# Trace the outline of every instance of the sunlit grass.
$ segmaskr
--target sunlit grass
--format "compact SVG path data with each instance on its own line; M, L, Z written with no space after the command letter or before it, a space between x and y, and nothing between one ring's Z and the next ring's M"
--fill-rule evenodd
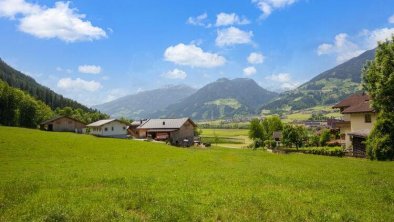
M70 133L53 133L17 128L0 127L0 221L142 221L286 221L394 221L394 164L390 162L374 162L364 159L342 158L299 154L283 155L273 154L260 151L218 148L206 149L192 149L178 148L156 143L116 139L108 139Z

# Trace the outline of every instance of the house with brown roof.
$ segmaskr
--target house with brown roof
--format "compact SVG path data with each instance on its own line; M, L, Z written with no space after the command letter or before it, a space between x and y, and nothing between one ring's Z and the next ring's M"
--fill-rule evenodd
M130 129L134 129L132 135L138 138L144 139L149 138L157 140L167 141L173 145L182 146L190 146L193 144L194 136L194 130L197 125L189 118L180 118L176 119L151 119L136 121L132 122Z
M352 152L354 156L365 156L366 149L364 143L371 130L376 119L376 113L371 106L370 101L370 97L366 93L354 94L348 97L332 107L340 110L341 114L343 114L343 121L335 123L340 130L341 142L346 148Z
M86 127L85 123L71 117L63 116L57 116L53 118L40 123L40 129L43 130L59 132L71 132L82 133L84 128L86 128Z

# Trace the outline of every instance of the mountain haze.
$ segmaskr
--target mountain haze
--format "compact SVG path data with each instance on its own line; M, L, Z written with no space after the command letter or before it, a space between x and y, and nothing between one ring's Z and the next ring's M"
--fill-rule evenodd
M319 105L330 105L337 102L353 93L362 90L361 81L362 69L368 60L373 60L375 55L375 49L364 52L360 55L345 62L316 76L296 89L282 93L280 95L277 99L263 106L262 109L271 110L298 110Z
M259 107L268 102L278 94L261 88L254 80L245 78L239 78L231 80L224 77L201 88L197 92L177 103L169 106L165 111L158 114L159 116L174 117L191 117L195 119L211 119L256 114L258 111Z
M173 104L180 101L184 98L194 93L197 90L185 85L177 85L175 86L170 86L163 88L152 90L140 92L136 94L132 95L125 96L109 102L95 106L93 107L101 111L109 114L114 117L126 117L134 119L147 118L151 118L155 112L165 109L168 105Z

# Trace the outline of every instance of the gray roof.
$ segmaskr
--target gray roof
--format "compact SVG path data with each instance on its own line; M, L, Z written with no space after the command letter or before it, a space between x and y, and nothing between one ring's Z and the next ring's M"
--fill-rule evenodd
M95 127L102 126L106 124L111 122L116 121L120 122L119 120L115 119L103 119L105 120L101 120L88 124L87 127Z
M84 124L83 122L71 117L65 116L56 116L52 118L41 123L40 124L40 125L44 125L50 123L54 121L62 118L66 118L80 123Z
M190 121L194 126L196 125L191 119L187 118L181 118L177 119L150 119L146 121L141 125L138 127L136 128L141 129L179 129L185 122Z

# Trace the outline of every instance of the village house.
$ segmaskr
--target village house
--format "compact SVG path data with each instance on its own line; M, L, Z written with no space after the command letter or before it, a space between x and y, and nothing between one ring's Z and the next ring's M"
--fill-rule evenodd
M82 122L73 118L65 116L58 116L43 122L41 123L40 124L40 129L43 130L59 132L70 132L83 133L86 127L85 123Z
M127 124L116 119L107 119L103 120L100 120L87 125L87 126L89 130L90 134L97 136L105 137L126 138L127 136L127 130L128 126Z
M336 125L340 130L341 144L346 147L346 149L351 151L354 156L365 156L366 152L366 148L365 141L371 130L376 119L376 114L370 103L370 99L367 94L361 93L363 94L354 94L343 100L334 106L332 107L335 108L340 109L341 114L343 114L343 122L337 122Z
M173 145L180 146L192 146L194 139L194 131L196 124L189 118L180 118L178 119L149 119L145 120L135 121L131 124L129 131L131 135L137 138L144 139L149 138L157 140L167 141Z

